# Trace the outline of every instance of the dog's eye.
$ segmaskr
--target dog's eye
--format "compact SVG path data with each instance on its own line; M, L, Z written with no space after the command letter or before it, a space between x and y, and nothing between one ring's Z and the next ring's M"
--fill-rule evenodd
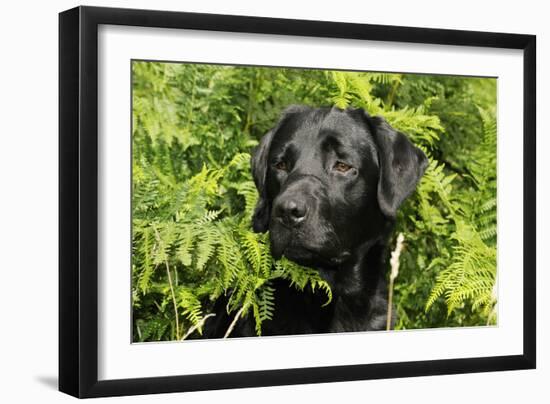
M345 163L338 161L337 161L333 167L336 171L344 173L348 171L352 168L351 166Z
M286 171L288 171L288 167L286 163L284 161L280 161L276 163L275 163L274 167L279 170Z

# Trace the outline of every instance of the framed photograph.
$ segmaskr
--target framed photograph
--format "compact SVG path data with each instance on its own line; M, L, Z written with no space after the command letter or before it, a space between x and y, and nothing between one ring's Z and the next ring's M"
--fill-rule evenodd
M79 7L59 14L59 126L60 146L59 389L78 398L477 372L535 368L535 78L536 36L526 35L143 10Z

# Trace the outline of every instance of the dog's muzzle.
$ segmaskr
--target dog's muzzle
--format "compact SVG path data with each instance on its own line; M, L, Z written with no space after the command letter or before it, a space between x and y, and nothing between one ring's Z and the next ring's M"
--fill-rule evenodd
M274 212L274 218L279 221L284 225L291 228L297 226L305 220L308 212L308 207L306 202L298 196L294 195L290 195L283 198L279 198L277 202L273 208Z

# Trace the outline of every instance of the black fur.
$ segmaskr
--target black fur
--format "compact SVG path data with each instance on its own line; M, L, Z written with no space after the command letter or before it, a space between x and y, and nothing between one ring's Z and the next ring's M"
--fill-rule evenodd
M327 300L324 292L300 292L283 280L274 281L276 310L273 320L263 322L262 335L283 335L385 329L387 308L386 263L386 244L394 224L396 212L403 201L413 192L427 165L427 157L401 133L392 128L383 118L370 116L361 109L312 108L304 106L292 106L285 111L277 125L263 137L252 158L252 172L260 197L252 220L255 232L269 231L273 258L284 256L300 264L315 268L330 283L334 299L326 308L321 305ZM226 313L226 301L220 298L215 307L216 316L205 329L205 337L222 337L234 317ZM253 318L240 319L230 336L255 336Z

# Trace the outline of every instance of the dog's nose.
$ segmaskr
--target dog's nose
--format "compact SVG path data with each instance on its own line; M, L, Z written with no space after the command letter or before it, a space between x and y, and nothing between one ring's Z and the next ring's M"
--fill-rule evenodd
M276 217L283 221L286 225L293 226L297 225L304 220L307 213L307 207L304 201L296 198L297 199L286 199L279 201L275 207L275 213Z

